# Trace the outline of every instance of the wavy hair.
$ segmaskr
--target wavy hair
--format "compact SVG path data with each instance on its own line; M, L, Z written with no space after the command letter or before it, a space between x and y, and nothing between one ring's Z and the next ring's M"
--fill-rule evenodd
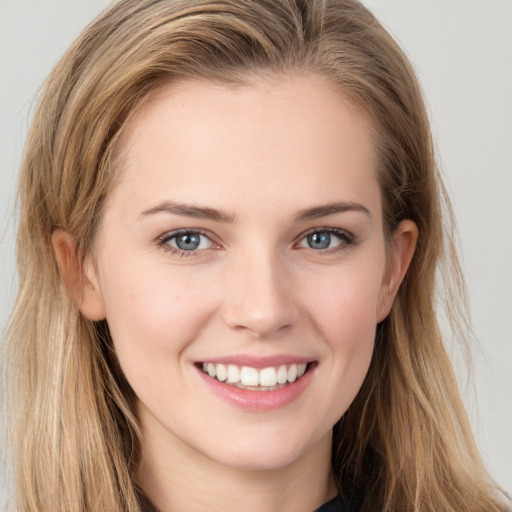
M223 83L242 83L261 73L298 73L320 75L358 106L373 125L379 158L378 173L383 201L384 231L389 238L401 219L413 219L420 231L415 255L388 317L378 326L375 351L368 375L355 401L334 428L332 467L342 494L362 497L358 505L362 511L405 512L487 512L499 510L494 486L480 460L441 335L436 312L440 295L448 297L446 311L465 344L464 287L453 242L452 214L436 164L427 115L417 80L405 54L369 11L355 0L121 0L110 7L86 28L48 77L28 136L19 181L19 232L17 242L19 292L6 333L3 390L9 423L7 429L16 485L16 502L19 512L61 512L80 511L139 512L151 508L134 478L140 455L140 433L134 406L134 395L116 362L107 322L90 322L83 317L63 287L51 242L52 231L60 227L74 235L81 258L91 249L105 201L117 181L116 148L124 128L145 97L163 85L191 77Z

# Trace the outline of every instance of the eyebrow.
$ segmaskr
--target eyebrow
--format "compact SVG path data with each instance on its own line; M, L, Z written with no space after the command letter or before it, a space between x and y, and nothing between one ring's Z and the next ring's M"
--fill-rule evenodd
M364 213L371 219L372 215L368 208L358 203L347 201L349 202L336 202L301 210L295 218L300 221L308 220L312 220L341 213L355 211Z
M157 213L167 213L175 215L210 220L217 222L228 223L234 223L237 217L233 214L229 214L213 208L172 202L173 201L164 201L140 213L139 219Z
M232 223L236 222L236 215L221 211L213 208L186 204L169 201L163 201L141 212L139 218L145 217L159 213L166 213L174 215L210 220L215 222L228 223ZM312 220L342 213L354 211L363 213L372 218L371 212L364 206L358 203L350 202L336 202L300 210L296 217L296 221Z

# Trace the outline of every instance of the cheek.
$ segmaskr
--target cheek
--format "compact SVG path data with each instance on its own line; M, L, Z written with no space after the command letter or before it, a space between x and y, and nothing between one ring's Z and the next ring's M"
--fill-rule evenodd
M369 337L373 339L379 309L382 271L380 265L366 265L358 260L355 265L337 268L325 273L316 273L309 282L304 283L303 292L311 314L319 330L325 333L326 337L333 346L342 345L356 349L365 340Z
M358 389L366 374L373 352L376 331L375 310L376 306L375 289L365 290L359 282L357 289L352 290L345 281L345 288L331 293L317 310L318 324L331 352L332 370L334 375L338 378L342 378L345 386L349 385Z
M156 265L151 267L135 264L129 265L121 263L116 266L110 266L110 272L102 287L107 320L121 366L127 375L155 372L163 360L175 366L178 361L177 356L199 333L215 309L214 298L208 290L198 286L197 280L188 278L185 273L170 273L168 267Z
M325 410L332 411L329 421L335 422L348 408L357 394L367 373L373 353L377 321L376 317L379 301L381 272L379 267L372 271L370 266L354 266L321 279L317 273L315 280L316 284L315 292L308 293L309 314L327 349L329 355L325 359L324 367L329 378L329 389L332 391L323 397Z

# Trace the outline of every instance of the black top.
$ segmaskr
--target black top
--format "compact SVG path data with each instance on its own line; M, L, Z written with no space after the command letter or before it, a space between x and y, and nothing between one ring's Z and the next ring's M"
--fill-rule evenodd
M339 496L337 496L321 506L313 512L351 512L345 506L343 502Z

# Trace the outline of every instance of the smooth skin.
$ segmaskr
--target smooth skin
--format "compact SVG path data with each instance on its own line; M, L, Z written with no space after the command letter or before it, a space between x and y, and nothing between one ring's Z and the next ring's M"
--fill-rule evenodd
M87 319L107 319L122 369L138 398L137 408L143 435L143 457L139 475L145 491L162 512L203 509L253 511L312 511L337 493L330 467L332 427L352 403L366 375L373 352L376 325L386 317L414 252L418 229L412 221L401 222L387 250L383 230L381 197L376 172L377 164L370 125L355 107L318 77L289 75L249 79L245 85L227 86L194 79L167 86L152 96L130 121L121 143L122 166L120 179L106 203L97 238L83 268L78 268L72 234L59 230L53 234L54 247L69 291ZM281 354L307 358L316 364L310 383L298 399L278 411L245 411L217 396L205 384L196 363L240 354L258 356Z

